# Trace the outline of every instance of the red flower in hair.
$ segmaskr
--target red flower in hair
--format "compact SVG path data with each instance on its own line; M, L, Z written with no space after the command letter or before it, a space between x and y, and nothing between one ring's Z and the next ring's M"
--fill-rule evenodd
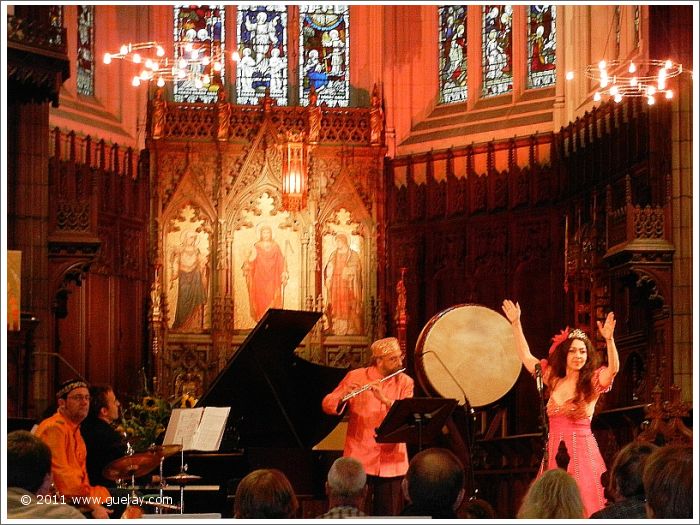
M568 339L570 329L568 326L558 334L552 337L552 344L549 349L548 355L551 356L559 344Z

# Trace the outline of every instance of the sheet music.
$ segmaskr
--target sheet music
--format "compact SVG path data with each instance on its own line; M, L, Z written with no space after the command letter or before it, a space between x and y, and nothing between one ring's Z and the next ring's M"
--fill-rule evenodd
M183 450L216 451L219 449L231 407L200 407L198 408L177 408L172 410L164 439L163 445L182 445Z
M183 450L191 449L192 442L200 422L200 420L205 409L201 407L197 408L182 409L180 408L173 409L170 418L166 431L163 444L166 445L182 445Z
M195 450L206 451L218 451L221 442L230 410L230 407L206 407L203 413L190 448Z

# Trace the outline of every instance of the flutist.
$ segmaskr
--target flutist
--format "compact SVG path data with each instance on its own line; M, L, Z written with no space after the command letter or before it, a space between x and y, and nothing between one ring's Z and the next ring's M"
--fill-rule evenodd
M375 430L380 425L394 401L413 396L414 381L402 371L404 357L397 339L392 337L378 340L371 345L372 363L369 367L351 370L333 391L325 397L322 403L323 409L327 414L340 414L349 409L348 427L343 455L354 458L362 463L367 474L368 496L365 503L365 513L372 516L398 516L403 506L401 482L408 468L408 455L405 443L376 443Z

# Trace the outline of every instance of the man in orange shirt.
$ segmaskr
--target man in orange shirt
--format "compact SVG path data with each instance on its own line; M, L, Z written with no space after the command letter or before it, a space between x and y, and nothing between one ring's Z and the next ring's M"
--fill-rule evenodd
M90 485L86 467L86 447L80 432L80 424L88 414L90 399L88 385L82 380L70 380L63 383L56 394L58 406L57 413L41 422L36 431L36 436L43 440L51 450L51 467L54 483L59 493L69 502L82 507L88 507L93 517L97 519L109 518L111 512L102 505L111 495L105 487ZM80 497L90 497L79 501Z
M363 466L367 474L367 483L369 490L366 513L376 516L397 516L403 504L401 481L408 469L408 457L406 443L376 443L375 429L379 427L395 400L413 397L414 380L404 373L400 373L382 383L378 382L403 368L403 355L397 338L390 337L378 340L371 345L372 366L351 370L333 391L324 398L322 404L323 410L329 414L340 414L348 404L349 420L343 456L356 458ZM367 384L371 385L369 389L342 404L341 399L351 392Z

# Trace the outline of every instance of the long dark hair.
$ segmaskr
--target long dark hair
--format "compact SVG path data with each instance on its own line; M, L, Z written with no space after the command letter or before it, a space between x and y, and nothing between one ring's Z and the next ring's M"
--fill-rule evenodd
M576 386L576 398L588 401L593 397L593 393L592 376L594 372L600 365L600 358L599 354L595 349L589 338L576 337L566 339L559 344L549 358L549 363L552 368L551 377L558 380L566 376L567 357L570 347L574 340L580 340L585 344L587 352L587 357L586 362L580 371L578 380Z

